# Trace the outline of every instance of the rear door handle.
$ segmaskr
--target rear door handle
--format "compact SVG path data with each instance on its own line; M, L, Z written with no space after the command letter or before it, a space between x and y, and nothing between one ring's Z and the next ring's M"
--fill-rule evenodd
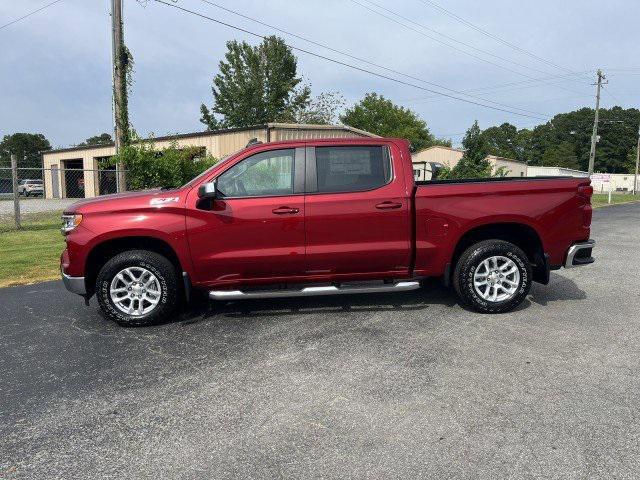
M398 203L390 201L386 201L376 205L376 208L382 210L393 209L397 209L402 207L402 203Z
M295 214L299 212L299 209L286 206L282 206L272 210L273 213L278 215L291 214Z

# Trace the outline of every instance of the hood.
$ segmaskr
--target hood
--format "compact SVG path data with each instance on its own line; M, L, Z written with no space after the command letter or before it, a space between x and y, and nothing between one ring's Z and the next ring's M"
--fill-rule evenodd
M146 190L106 195L90 198L80 200L65 209L65 213L82 213L91 211L116 210L126 208L134 208L158 206L167 201L176 205L181 204L184 200L182 197L183 191L179 189L164 190L159 188Z

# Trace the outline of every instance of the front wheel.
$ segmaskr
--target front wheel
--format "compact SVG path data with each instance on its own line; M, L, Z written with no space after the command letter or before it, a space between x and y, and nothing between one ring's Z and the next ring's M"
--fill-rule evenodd
M157 253L141 250L131 250L119 254L110 259L102 268L98 274L96 282L96 294L100 307L108 318L123 326L141 326L154 324L167 320L175 311L180 299L180 288L175 267L167 258Z
M498 313L507 312L518 306L526 297L531 287L532 277L531 265L526 255L520 248L513 244L502 240L487 240L476 243L463 252L457 263L454 274L454 289L464 304L476 311L486 313Z

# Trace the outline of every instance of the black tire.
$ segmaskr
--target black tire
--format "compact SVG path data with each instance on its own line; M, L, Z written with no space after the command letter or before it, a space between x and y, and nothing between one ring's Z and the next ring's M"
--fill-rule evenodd
M169 320L181 302L182 296L182 291L174 265L165 257L157 253L143 250L131 250L120 253L109 260L101 269L97 276L95 290L99 305L106 317L125 327L145 326L155 324ZM161 290L159 303L150 311L142 315L129 314L120 310L113 301L110 294L111 283L118 273L129 267L136 267L143 268L152 273L157 279Z
M463 252L458 261L455 268L453 282L454 288L461 301L470 308L480 313L501 313L511 311L523 302L530 290L532 282L532 272L530 263L526 255L520 248L513 244L502 240L487 240L476 243ZM505 257L513 261L518 270L519 276L518 284L513 295L503 301L491 301L482 297L474 285L474 276L476 271L483 262L492 257Z
M29 196L29 192L27 191L25 191L24 194L25 197L28 197Z

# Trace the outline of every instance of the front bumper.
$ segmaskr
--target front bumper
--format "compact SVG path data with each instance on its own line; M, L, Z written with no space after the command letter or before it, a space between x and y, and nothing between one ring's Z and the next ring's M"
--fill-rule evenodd
M61 270L62 279L66 289L73 293L75 293L83 296L86 295L85 277L72 277L67 275Z
M587 241L574 244L568 250L564 268L570 268L587 265L592 263L596 260L592 256L592 250L595 245L595 240L591 239Z

